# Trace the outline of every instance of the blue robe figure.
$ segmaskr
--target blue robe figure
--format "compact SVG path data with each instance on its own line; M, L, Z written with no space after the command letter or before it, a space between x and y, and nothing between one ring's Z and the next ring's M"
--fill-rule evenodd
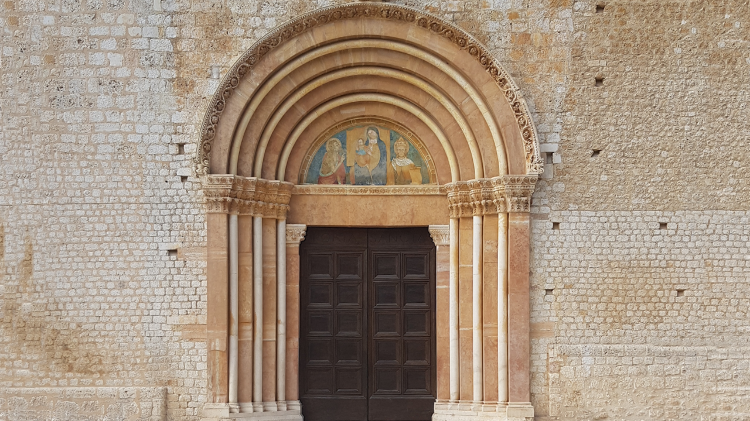
M385 144L380 137L379 129L374 126L369 126L366 130L365 135L365 139L358 139L355 161L351 171L354 175L353 185L386 185L386 163L387 157Z

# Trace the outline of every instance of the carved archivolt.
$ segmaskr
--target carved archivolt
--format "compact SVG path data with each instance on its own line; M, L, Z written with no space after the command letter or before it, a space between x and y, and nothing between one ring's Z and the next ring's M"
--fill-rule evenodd
M537 175L520 175L518 176L505 176L486 179L480 179L451 183L444 186L448 197L450 217L455 218L512 212L530 212L531 199L537 179Z
M203 181L203 189L207 205L207 213L233 213L247 215L260 216L266 218L285 219L288 211L293 185L292 183L273 180L267 180L251 177L245 177L229 175L209 175Z
M409 23L428 30L449 40L458 47L465 51L481 64L501 89L513 110L524 141L528 174L539 174L543 171L536 133L527 107L514 83L507 72L493 56L476 40L463 30L429 14L407 7L389 4L360 3L321 9L301 16L278 28L261 39L236 62L222 82L210 104L202 125L200 143L197 156L195 157L196 173L200 176L207 175L212 144L219 122L228 100L241 81L265 55L286 41L317 26L336 21L359 18L371 18L395 20Z

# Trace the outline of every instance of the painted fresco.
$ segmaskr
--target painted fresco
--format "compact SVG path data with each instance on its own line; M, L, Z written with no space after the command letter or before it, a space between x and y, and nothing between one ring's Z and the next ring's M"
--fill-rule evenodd
M430 184L429 170L426 161L414 144L399 132L376 124L353 126L340 131L327 139L314 151L304 180L305 184L384 185L413 185Z

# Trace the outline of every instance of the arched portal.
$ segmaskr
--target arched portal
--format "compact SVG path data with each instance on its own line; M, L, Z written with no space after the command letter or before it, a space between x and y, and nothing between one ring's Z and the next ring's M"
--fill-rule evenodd
M239 417L266 419L300 419L299 348L299 243L304 239L305 227L429 227L436 249L435 336L436 387L433 419L532 417L529 386L529 306L528 275L530 199L541 165L534 127L519 91L501 65L471 35L431 15L410 8L379 3L358 3L322 9L290 21L259 41L232 66L210 104L202 129L195 170L202 178L208 205L208 397L203 414L208 418L237 413Z

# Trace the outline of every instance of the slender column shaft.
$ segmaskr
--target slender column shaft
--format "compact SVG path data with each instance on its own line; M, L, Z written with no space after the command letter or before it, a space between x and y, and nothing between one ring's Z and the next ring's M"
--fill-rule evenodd
M483 239L482 232L483 216L473 216L473 242L472 246L473 254L472 313L472 347L473 401L478 402L483 401L483 362L482 353L483 349L482 292L483 260L482 259Z
M299 392L298 388L299 366L299 328L300 306L299 281L300 275L300 243L304 238L306 226L302 224L286 224L287 233L286 240L286 289L287 293L286 324L287 333L286 340L286 401L287 409L293 409L299 406Z
M508 307L507 303L508 285L507 267L508 259L507 234L507 214L501 212L498 216L498 322L498 402L508 402Z
M287 294L286 287L286 267L287 263L286 258L286 220L281 219L277 221L277 251L276 255L277 259L277 266L276 270L277 280L277 337L276 344L277 348L276 377L276 399L281 402L286 400L285 395L286 363L286 298Z
M450 316L449 326L450 334L449 338L450 346L450 357L449 361L450 369L450 397L451 401L459 401L459 372L460 368L459 353L459 311L458 307L459 303L458 294L459 256L458 244L459 236L459 223L458 218L451 218L449 227L450 233L450 259L449 310Z
M436 272L436 295L435 299L436 311L436 352L437 374L437 400L442 401L450 400L450 367L449 314L450 302L449 293L450 271L449 225L429 225L429 231L436 246L435 258Z
M238 401L240 405L240 412L252 412L253 371L253 321L254 317L253 310L253 279L252 248L253 240L252 229L253 219L252 215L240 215L238 219L239 265L238 277L239 325L238 348Z
M262 353L263 345L263 283L262 260L263 253L262 244L262 217L256 216L253 220L253 296L254 302L253 309L254 313L253 366L253 403L262 403L262 375L263 357Z
M229 214L229 299L230 303L229 328L229 404L236 404L238 401L238 327L239 313L238 284L239 264L238 221L238 214Z

